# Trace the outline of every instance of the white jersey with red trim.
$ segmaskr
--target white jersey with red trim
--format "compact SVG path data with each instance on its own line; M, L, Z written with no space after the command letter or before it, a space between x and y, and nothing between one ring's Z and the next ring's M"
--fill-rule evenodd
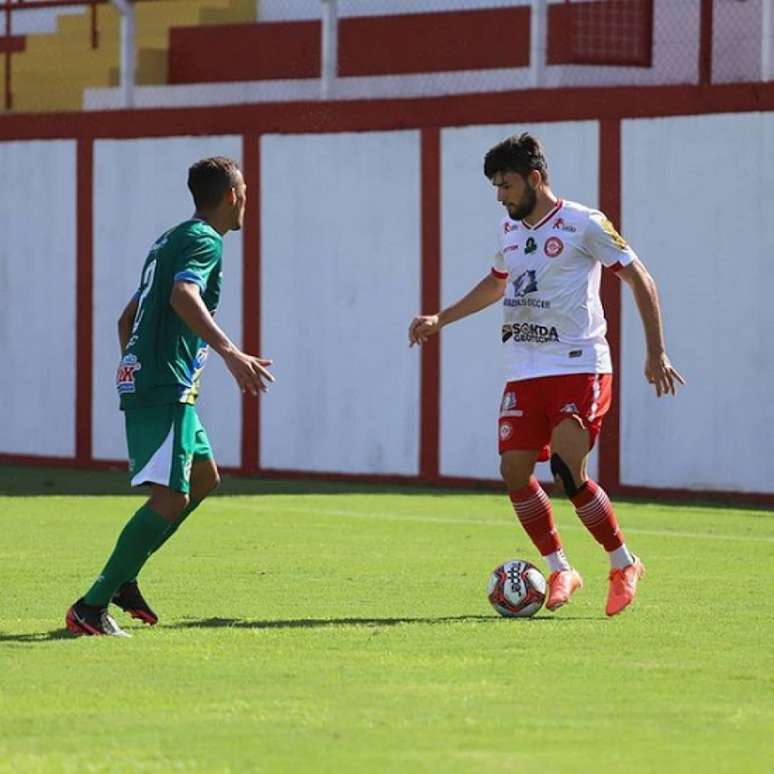
M505 217L499 227L500 249L495 257L492 274L508 280L503 303L504 315L502 331L508 382L546 376L577 373L612 373L612 363L605 335L607 328L599 292L603 265L615 271L630 264L637 256L602 213L574 202L559 200L553 210L533 226Z

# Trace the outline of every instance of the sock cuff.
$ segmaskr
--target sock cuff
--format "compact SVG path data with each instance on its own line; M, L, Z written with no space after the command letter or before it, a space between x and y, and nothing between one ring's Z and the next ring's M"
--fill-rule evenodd
M532 475L527 486L517 490L513 490L509 492L510 500L514 503L525 501L541 493L546 496L544 491L536 478Z
M598 492L604 493L604 491L597 483L590 479L588 479L579 489L577 493L571 498L570 498L576 509L584 507L591 503L597 496Z
M170 526L170 522L159 513L147 505L143 505L135 514L133 518L144 525L151 529L158 530L165 530Z

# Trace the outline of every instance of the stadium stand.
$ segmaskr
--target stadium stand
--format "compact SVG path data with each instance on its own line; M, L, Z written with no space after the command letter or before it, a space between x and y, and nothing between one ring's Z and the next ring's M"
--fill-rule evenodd
M769 80L774 36L770 1L735 3L712 0L550 0L543 4L535 0L341 0L332 6L320 0L145 0L136 3L136 87L132 104L138 107L200 106L330 98L347 99L409 97L576 86L693 84ZM119 88L120 14L108 0L96 0L73 15L73 7L59 6L48 34L29 34L23 20L44 10L27 11L35 0L25 0L23 14L20 3L1 3L9 27L0 39L0 60L5 87L5 108L20 112L124 108L125 93ZM336 7L335 91L321 89L325 8ZM536 13L544 7L545 19L536 26ZM493 43L492 31L496 29L504 44Z
M89 87L110 87L118 84L119 40L120 14L111 4L101 4L76 14L58 15L55 30L47 34L0 37L0 42L10 40L13 48L12 67L11 107L18 112L81 110L84 90ZM250 21L255 19L255 0L155 0L136 4L136 83L141 84L164 84L167 79L169 29L175 25L207 25ZM10 57L6 56L3 62L3 77Z

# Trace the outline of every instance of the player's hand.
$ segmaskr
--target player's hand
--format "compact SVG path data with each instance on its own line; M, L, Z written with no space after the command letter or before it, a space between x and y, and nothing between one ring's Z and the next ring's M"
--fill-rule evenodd
M438 315L423 315L415 317L410 325L408 333L409 337L410 347L416 344L421 345L432 335L438 333L441 327Z
M238 350L235 350L224 356L224 361L234 377L242 393L249 393L255 397L260 392L267 392L268 388L267 382L275 382L275 378L268 369L274 362L270 359L264 359L248 355Z
M676 395L677 383L685 385L685 381L672 365L667 355L664 353L658 356L648 356L645 366L645 377L647 381L655 386L657 397L669 394Z

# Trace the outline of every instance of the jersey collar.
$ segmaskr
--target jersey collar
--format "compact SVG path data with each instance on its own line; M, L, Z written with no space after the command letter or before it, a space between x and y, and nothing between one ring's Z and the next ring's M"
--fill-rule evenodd
M529 226L526 222L522 220L521 224L526 230L530 231L535 230L541 227L549 220L556 215L563 205L563 200L559 199L553 209L548 213L537 223L533 226Z

